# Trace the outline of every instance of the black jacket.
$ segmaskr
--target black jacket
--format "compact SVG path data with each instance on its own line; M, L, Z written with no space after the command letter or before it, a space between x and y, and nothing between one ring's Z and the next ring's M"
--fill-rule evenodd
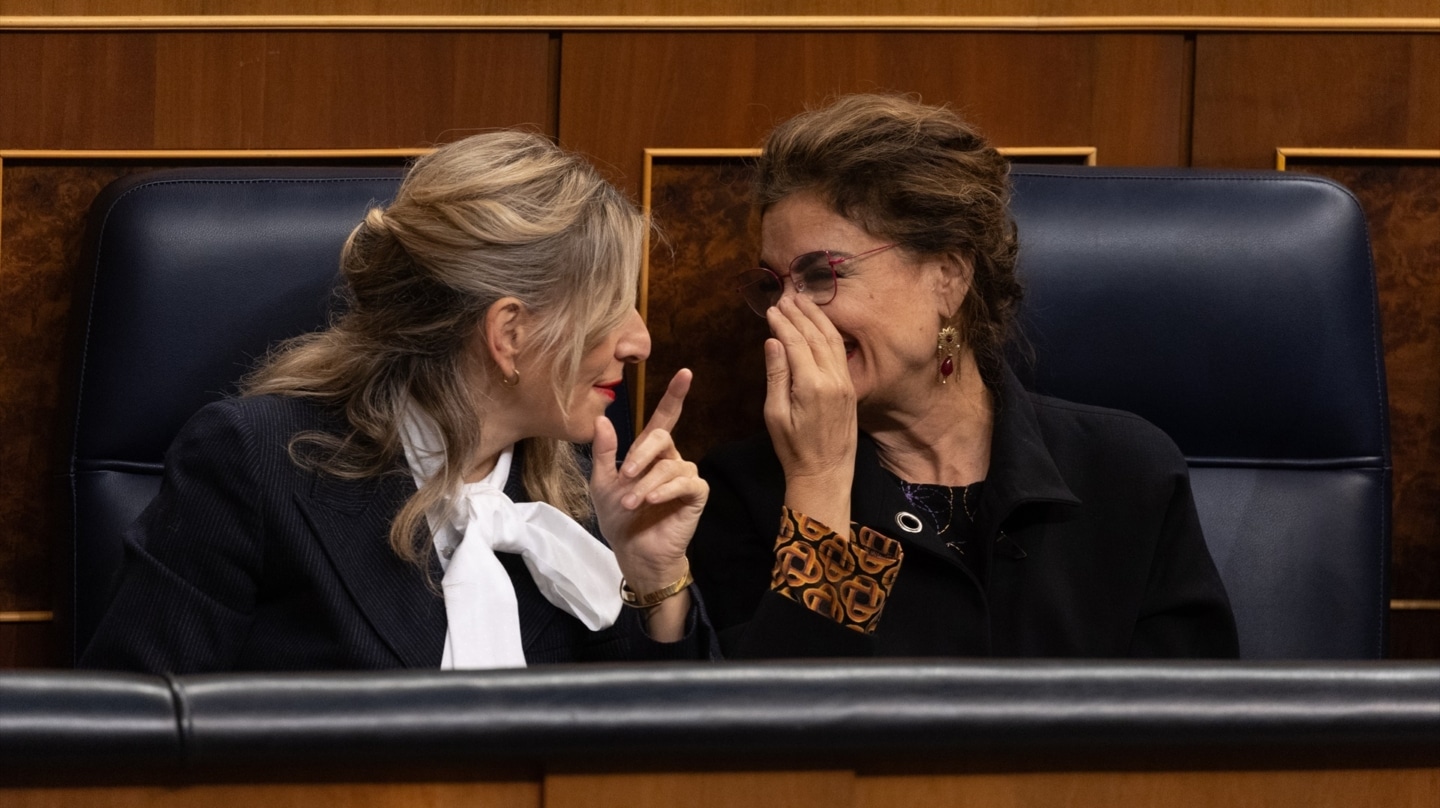
M286 447L296 433L317 430L343 434L343 422L304 400L276 395L219 401L204 408L188 422L169 450L160 493L127 534L125 571L120 587L80 663L82 667L182 673L213 671L438 668L447 628L443 598L418 568L396 557L386 538L395 514L416 488L406 467L380 477L352 482L308 471L293 463ZM697 597L687 638L672 644L657 643L644 634L637 611L626 608L615 626L596 633L545 600L518 555L499 553L516 589L525 659L531 663L627 659L705 658L711 655L711 632ZM518 452L505 491L522 502L522 459Z
M896 529L895 514L910 507L895 480L881 470L873 440L860 434L852 494L852 520L902 542L904 561L875 633L870 637L839 626L768 590L784 491L783 471L766 435L718 450L701 463L701 474L712 486L709 501L691 549L692 564L728 656L1236 657L1239 646L1228 600L1201 533L1183 457L1167 435L1135 415L1030 394L1008 370L998 395L990 467L975 516L979 539L991 544L984 580L977 580L928 523L918 535Z

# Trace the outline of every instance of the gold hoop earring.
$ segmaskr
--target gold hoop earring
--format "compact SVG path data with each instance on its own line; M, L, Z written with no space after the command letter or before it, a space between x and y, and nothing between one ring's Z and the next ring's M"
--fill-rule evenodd
M512 388L518 386L520 379L520 373L517 367L514 371L513 378L502 377L501 381L503 386Z
M949 378L955 371L955 358L959 345L958 329L952 325L945 325L938 331L936 356L939 361L937 380L942 384L946 384Z

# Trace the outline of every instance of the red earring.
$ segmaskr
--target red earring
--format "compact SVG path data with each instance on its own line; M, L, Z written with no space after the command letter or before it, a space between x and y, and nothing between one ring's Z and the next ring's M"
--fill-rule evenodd
M947 383L949 378L955 372L955 356L959 346L958 330L952 325L946 325L940 329L937 337L938 381L943 384Z

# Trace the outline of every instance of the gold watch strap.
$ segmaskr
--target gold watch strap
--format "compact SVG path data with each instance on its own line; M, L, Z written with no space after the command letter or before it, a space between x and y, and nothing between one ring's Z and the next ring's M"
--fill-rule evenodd
M662 589L643 594L638 594L631 589L628 583L622 579L620 587L620 596L624 604L636 608L650 608L679 593L693 583L693 578L687 561L685 572L679 579Z

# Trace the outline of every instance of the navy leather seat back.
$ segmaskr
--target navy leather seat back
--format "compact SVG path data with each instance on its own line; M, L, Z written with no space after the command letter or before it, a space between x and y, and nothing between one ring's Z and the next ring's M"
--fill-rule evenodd
M1166 430L1187 457L1204 532L1235 609L1244 658L1377 658L1384 655L1389 544L1390 469L1385 382L1374 276L1366 225L1358 203L1343 187L1322 178L1277 172L1218 173L1188 170L1107 170L1017 167L1013 208L1021 243L1020 271L1028 291L1021 320L1034 355L1031 386L1049 395L1136 412Z
M156 172L121 179L103 191L92 206L85 258L81 270L80 347L73 444L68 472L73 508L74 653L82 650L110 597L122 559L121 534L157 492L165 449L186 420L204 404L236 392L236 382L275 341L314 329L324 323L336 278L340 248L369 205L392 198L401 176L400 169L203 168Z

